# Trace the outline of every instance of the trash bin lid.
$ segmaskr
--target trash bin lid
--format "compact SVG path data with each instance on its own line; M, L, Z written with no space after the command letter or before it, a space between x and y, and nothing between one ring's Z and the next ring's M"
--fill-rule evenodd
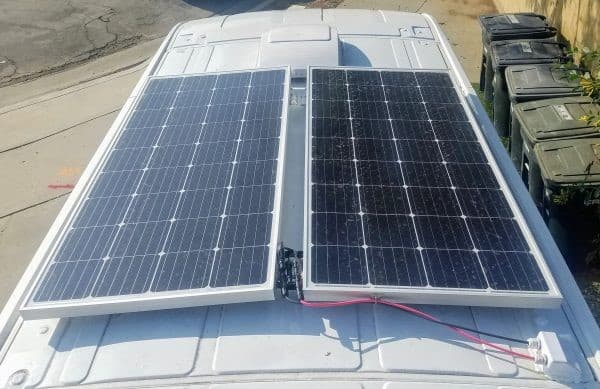
M516 40L496 41L491 43L491 49L492 65L495 70L498 67L505 67L510 65L521 64L544 63L557 63L565 58L563 50L564 45L553 40L545 39L540 40L530 39L523 39L521 40Z
M505 72L506 82L510 99L516 102L541 98L549 98L563 96L578 96L582 94L574 89L579 85L578 80L569 80L567 76L569 71L563 68L559 68L556 64L529 64L527 65L514 65L507 67Z
M511 14L501 14L483 15L479 17L479 21L482 28L485 40L492 41L511 39L544 38L549 38L555 36L556 30L547 23L545 16L532 13L515 13Z
M593 137L600 135L599 129L589 125L584 121L578 120L581 116L600 111L600 105L593 103L591 98L584 96L576 96L574 97L565 97L542 100L532 101L515 104L513 114L520 125L523 138L534 144L540 141L556 139Z
M559 186L566 186L582 184L587 185L600 185L600 138L589 138L585 139L558 140L538 143L534 148L535 155L541 170L542 176L548 185Z

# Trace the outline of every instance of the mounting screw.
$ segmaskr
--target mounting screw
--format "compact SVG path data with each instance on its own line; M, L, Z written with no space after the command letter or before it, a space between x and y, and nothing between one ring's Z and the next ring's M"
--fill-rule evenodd
M29 372L25 369L23 369L15 372L10 376L9 381L10 384L16 386L22 385L25 381Z
M39 330L39 334L45 334L49 331L49 327L45 325L41 326Z

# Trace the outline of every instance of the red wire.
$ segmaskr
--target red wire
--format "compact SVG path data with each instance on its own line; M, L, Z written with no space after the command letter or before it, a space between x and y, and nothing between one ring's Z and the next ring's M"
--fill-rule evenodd
M513 351L507 348L488 342L470 334L463 330L440 322L440 320L435 317L416 309L405 305L384 300L378 300L370 298L362 298L364 299L359 299L336 302L308 302L304 300L300 300L300 303L305 306L318 308L335 307L366 303L382 304L403 310L424 318L437 322L444 325L457 334L479 344L484 345L510 355L530 360L534 360L533 356Z

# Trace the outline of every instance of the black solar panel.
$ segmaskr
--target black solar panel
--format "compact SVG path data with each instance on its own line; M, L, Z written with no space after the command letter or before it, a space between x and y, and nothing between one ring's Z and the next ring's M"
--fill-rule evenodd
M425 287L506 291L549 291L548 286L487 158L479 143L450 78L447 73L334 69L311 69L310 208L308 246L309 283L324 286L358 286Z
M277 173L286 81L286 70L271 70L169 78L151 79L102 166L78 212L59 245L32 298L34 303L86 300L109 296L121 296L198 289L262 285L269 279L271 238L276 199Z

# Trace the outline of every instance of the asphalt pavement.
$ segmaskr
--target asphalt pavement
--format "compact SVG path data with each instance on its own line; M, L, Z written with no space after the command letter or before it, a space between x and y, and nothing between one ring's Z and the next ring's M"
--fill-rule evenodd
M144 42L164 37L171 27L182 21L204 18L218 14L232 14L262 9L281 9L290 6L290 1L280 0L110 0L99 1L93 0L44 0L0 1L0 86L25 81L78 65Z

